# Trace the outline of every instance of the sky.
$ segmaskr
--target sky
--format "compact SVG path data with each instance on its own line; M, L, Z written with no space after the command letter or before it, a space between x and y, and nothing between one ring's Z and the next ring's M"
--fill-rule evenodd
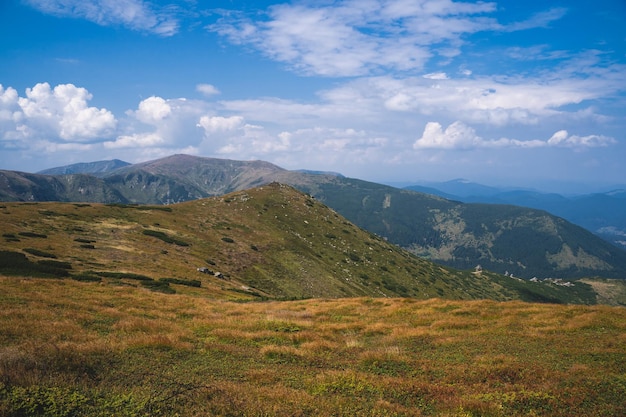
M0 169L30 172L81 162L120 159L134 164L179 153L237 160L264 160L285 168L333 171L347 176L381 183L400 184L461 178L485 184L530 187L559 192L569 186L606 187L626 182L626 0L482 1L420 0L328 0L306 1L169 0L0 0Z

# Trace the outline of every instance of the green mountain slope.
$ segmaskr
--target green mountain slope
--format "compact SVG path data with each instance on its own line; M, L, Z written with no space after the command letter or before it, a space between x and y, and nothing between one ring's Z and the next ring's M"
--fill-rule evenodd
M525 278L578 278L588 276L600 276L608 278L626 278L626 252L609 245L605 241L581 228L543 211L504 205L464 204L425 194L330 174L319 175L286 170L263 161L236 161L180 155L128 166L110 172L102 179L84 175L72 175L55 177L13 173L0 183L0 199L31 201L55 200L60 201L90 201L153 204L170 204L247 189L274 181L291 185L310 194L358 226L414 253L440 263L462 269L472 269L478 265L501 274L506 273Z
M471 204L460 203L429 195L346 178L336 178L331 181L317 185L318 191L311 191L315 196L361 227L383 237L396 244L420 256L460 269L471 269L478 265L490 270L525 278L540 277L575 278L597 275L615 278L626 278L626 253L582 228L544 211L507 205Z
M440 266L415 256L356 226L323 204L291 187L273 183L266 186L216 197L167 206L153 206L51 203L5 203L0 206L3 233L0 243L0 274L8 275L71 278L87 281L102 281L119 285L140 285L150 289L200 292L210 297L236 299L325 297L330 298L359 296L392 297L511 300L520 299L530 301L596 303L596 294L588 284L577 283L572 287L525 282L486 272L478 273L463 272Z

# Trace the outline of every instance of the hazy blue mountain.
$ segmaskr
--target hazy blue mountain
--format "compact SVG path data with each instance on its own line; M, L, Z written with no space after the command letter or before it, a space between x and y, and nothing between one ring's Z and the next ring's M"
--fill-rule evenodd
M80 163L47 169L38 172L38 174L49 175L85 174L90 174L96 176L102 176L116 169L130 165L130 163L115 159L113 160L100 161L85 163Z
M579 225L619 247L626 249L626 189L617 189L606 192L571 196L566 196L555 193L544 193L532 190L519 189L507 190L457 180L439 183L430 183L428 187L421 185L410 186L405 189L423 192L453 200L472 203L507 204L544 210Z

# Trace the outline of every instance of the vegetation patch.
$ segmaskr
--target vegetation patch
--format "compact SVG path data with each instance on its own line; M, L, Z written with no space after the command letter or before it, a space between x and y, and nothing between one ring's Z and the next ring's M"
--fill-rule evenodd
M37 238L47 238L48 236L44 234L37 233L31 232L20 232L17 234L24 237Z
M156 210L166 212L172 212L172 208L167 206L142 205L136 204L111 203L110 204L106 204L106 206L119 208L126 209L134 209L144 211L152 210Z
M96 241L94 240L82 238L77 238L73 240L76 242L89 244L91 243L95 243Z
M47 260L41 260L37 261L38 264L47 267L63 269L67 269L68 270L72 269L72 264L69 262L53 260L49 260L45 259Z
M157 281L150 279L152 280L140 280L142 286L156 292L159 292L169 294L174 294L176 293L175 289L171 288L168 282L161 280Z
M174 244L178 246L189 246L189 243L176 238L170 236L163 232L150 229L144 229L142 233L145 235L155 237L167 243Z
M93 273L101 277L120 279L128 279L140 281L153 281L153 278L141 274L121 272L102 271L98 271Z
M52 254L47 252L32 248L24 248L23 250L26 252L35 256L47 258L57 258L56 254Z
M102 282L102 277L99 276L86 273L81 273L83 274L75 274L71 276L71 279L78 281L85 282Z
M183 285L185 286L201 288L201 281L199 280L190 280L175 278L160 278L159 281L164 282L171 284Z
M167 280L141 280L141 286L85 285L73 281L37 280L37 292L30 281L0 278L0 329L0 414L8 416L38 416L133 415L137 416L212 415L288 416L299 415L373 416L427 416L568 417L575 415L626 415L623 353L626 348L626 310L604 306L573 306L507 302L355 298L235 303L182 293L170 298L141 289L168 292ZM133 275L104 274L116 277Z
M19 242L20 240L15 234L11 233L6 233L2 235L8 243L9 242Z
M44 263L38 263L32 262L22 253L2 250L4 251L0 251L0 273L7 275L31 277L41 277L60 278L69 276L68 269Z

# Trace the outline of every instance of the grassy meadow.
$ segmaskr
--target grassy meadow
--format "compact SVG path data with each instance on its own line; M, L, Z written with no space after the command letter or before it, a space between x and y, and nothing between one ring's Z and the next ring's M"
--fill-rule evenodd
M193 288L172 284L177 294L162 294L139 286L58 279L0 277L0 416L318 416L626 416L626 309L620 307L537 304L519 302L424 300L402 298L355 298L252 302L219 300L193 293Z

